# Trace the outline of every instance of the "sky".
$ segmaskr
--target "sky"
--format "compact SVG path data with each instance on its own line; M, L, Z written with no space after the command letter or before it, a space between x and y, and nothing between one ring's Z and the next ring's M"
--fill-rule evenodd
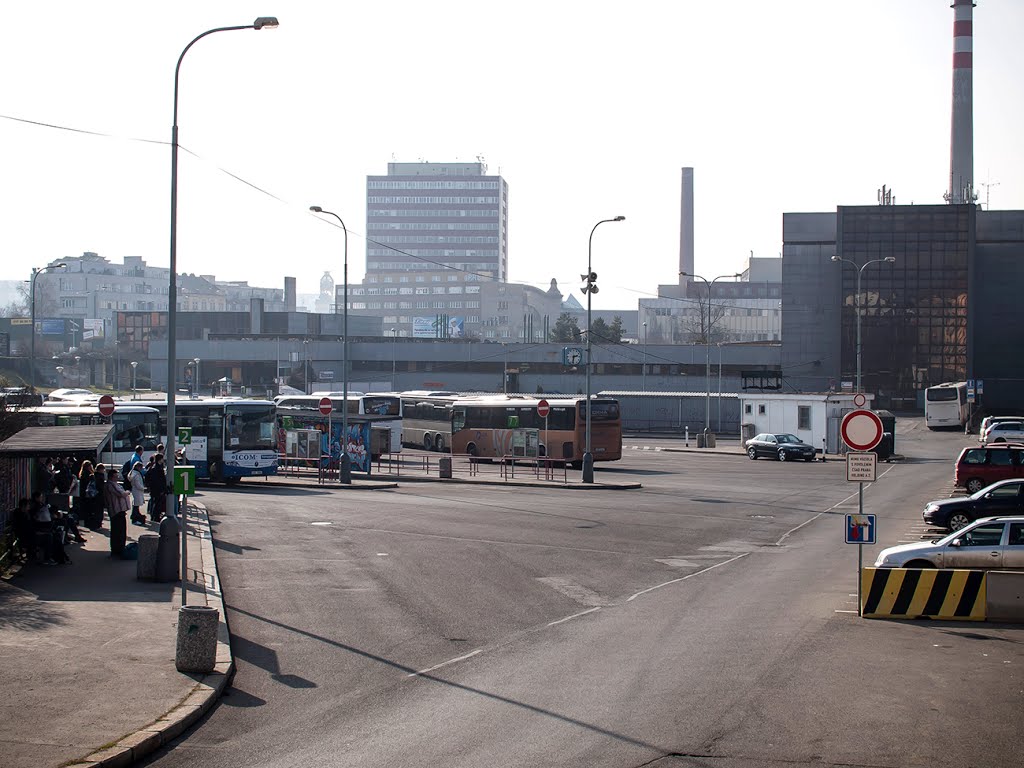
M780 256L783 212L834 211L837 205L875 204L880 186L892 188L897 203L940 203L948 183L953 12L947 0L830 0L583 1L493 3L380 0L364 3L320 2L71 2L7 3L0 68L0 280L26 280L31 267L91 250L117 263L130 254L162 267L169 262L170 152L174 65L190 39L210 28L251 23L259 15L278 15L279 29L217 33L196 43L182 61L179 102L178 270L275 288L294 275L300 293L315 293L324 270L341 282L344 242L341 231L307 211L314 203L339 214L348 225L349 280L358 284L364 275L366 175L385 174L388 161L472 161L479 155L509 183L509 279L578 293L591 229L597 221L623 214L625 222L601 226L593 238L593 265L601 292L593 298L595 309L633 309L661 284L678 282L680 168L695 167L695 271L708 279L744 269L748 258ZM974 158L979 200L995 209L1024 209L1023 1L979 0L974 11Z

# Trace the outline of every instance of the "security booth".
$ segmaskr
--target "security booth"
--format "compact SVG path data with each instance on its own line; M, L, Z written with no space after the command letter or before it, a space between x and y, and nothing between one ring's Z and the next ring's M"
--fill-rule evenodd
M19 431L0 444L0 562L6 556L3 547L11 521L8 516L15 509L19 499L30 497L33 491L40 490L37 486L38 469L44 458L71 457L77 460L87 459L95 463L102 460L102 449L110 442L114 427L110 424L50 427L29 427ZM64 506L69 499L64 494Z
M846 451L840 433L842 417L847 413L858 408L854 393L777 393L757 392L742 394L740 412L742 434L781 433L794 434L804 442L828 453L836 454ZM870 409L873 395L863 395L865 402L863 408Z

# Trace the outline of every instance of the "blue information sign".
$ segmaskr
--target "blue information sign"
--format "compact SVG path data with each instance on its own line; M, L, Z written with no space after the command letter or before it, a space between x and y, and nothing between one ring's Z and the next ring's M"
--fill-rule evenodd
M876 529L875 520L876 516L873 514L846 514L846 536L845 541L849 544L870 544L872 545L876 543Z

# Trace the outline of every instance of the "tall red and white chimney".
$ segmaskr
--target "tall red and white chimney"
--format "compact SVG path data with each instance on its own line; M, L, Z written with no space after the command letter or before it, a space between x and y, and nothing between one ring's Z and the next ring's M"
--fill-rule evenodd
M972 20L975 3L971 0L952 0L951 7L954 11L953 42L953 64L950 180L945 199L952 204L973 203L975 199L973 173L973 72L972 68L973 40Z

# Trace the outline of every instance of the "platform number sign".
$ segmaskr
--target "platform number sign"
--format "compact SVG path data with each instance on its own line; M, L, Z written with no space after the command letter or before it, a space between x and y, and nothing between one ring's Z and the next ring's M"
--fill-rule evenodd
M178 444L183 446L192 444L192 427L179 427L178 429L177 440Z
M189 465L174 465L173 486L175 496L194 495L196 491L196 467Z

